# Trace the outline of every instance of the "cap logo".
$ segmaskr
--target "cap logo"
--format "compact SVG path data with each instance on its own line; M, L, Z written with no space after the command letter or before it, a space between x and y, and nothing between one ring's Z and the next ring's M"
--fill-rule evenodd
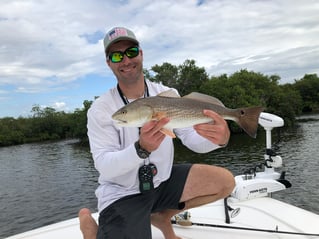
M118 37L123 36L128 36L127 30L122 28L116 28L112 30L109 34L109 39L110 41Z

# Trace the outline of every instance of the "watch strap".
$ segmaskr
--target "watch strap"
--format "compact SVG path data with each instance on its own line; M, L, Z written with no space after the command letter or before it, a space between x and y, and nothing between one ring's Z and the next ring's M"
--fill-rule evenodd
M144 159L148 158L151 153L141 147L139 141L136 141L134 145L136 150L137 155L141 158Z

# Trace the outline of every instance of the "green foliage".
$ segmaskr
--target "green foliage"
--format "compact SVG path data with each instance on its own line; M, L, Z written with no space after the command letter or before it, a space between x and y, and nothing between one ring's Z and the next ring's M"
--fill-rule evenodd
M73 137L81 139L82 142L84 143L88 142L87 133L87 112L92 104L94 102L92 101L85 100L83 103L84 107L83 109L76 109L74 113L74 114L71 115L71 120L72 124L71 125L72 127Z
M294 86L295 90L299 92L302 99L302 111L306 113L307 112L319 112L319 79L317 75L315 74L306 74L303 78L295 82Z
M169 63L165 63L153 66L150 71L144 68L144 73L146 78L177 89L181 95L185 95L191 92L199 92L214 96L221 100L227 107L232 108L255 106L261 106L265 107L265 111L276 114L284 118L286 126L293 125L295 121L295 117L303 112L319 112L319 80L317 74L306 75L301 79L292 84L279 85L280 77L276 75L268 76L258 73L245 70L241 70L229 76L225 74L218 76L213 76L209 77L204 68L197 67L194 60L186 60L182 65L176 66ZM38 105L34 105L31 111L32 115L28 118L16 118L8 117L0 119L0 146L19 144L30 142L56 139L75 138L79 139L84 143L88 142L86 125L87 123L87 112L93 101L84 100L82 109L77 109L72 113L58 112L53 108L50 107L42 108ZM230 124L231 128L237 130L235 124Z
M209 79L208 75L203 67L201 68L196 66L194 60L187 60L181 65L175 66L169 63L163 63L161 66L157 65L153 66L151 69L155 74L155 76L151 77L150 74L148 76L150 80L163 83L163 84L174 88L178 90L181 95L184 95L198 90L201 85Z
M300 96L298 92L294 90L291 86L287 85L282 86L278 83L280 79L279 76L274 75L269 77L260 73L250 72L246 70L241 70L228 77L225 74L218 77L213 77L199 88L201 92L214 96L220 99L227 107L232 108L255 106L261 106L265 107L265 111L279 115L283 117L287 125L291 125L295 121L295 117L300 111Z
M11 145L20 144L24 143L24 139L23 135L24 127L25 126L21 120L19 119L15 119L11 117L8 117L0 119L0 146ZM20 123L18 125L17 121L18 122Z
M178 72L178 68L175 66L169 63L163 63L161 66L157 65L157 64L151 68L154 73L156 73L154 77L153 77L149 75L149 79L155 82L161 83L165 85L171 86L175 88L177 87Z
M31 142L71 138L79 138L83 143L87 142L86 128L87 116L86 118L87 111L93 102L85 100L83 104L85 108L81 109L76 109L74 113L57 112L55 109L50 107L42 108L38 105L34 105L31 110L32 116L28 118L21 118L15 119L11 117L8 117L0 119L0 146L20 144Z

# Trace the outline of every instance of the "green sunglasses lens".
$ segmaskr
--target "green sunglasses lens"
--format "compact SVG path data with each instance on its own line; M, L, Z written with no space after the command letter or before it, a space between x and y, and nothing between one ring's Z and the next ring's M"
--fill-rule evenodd
M139 49L136 47L131 47L133 48L129 48L125 51L125 55L130 58L132 58L136 57L139 53Z
M128 58L133 58L137 56L138 56L139 52L139 48L137 47L132 47L127 49L123 52L117 51L119 52L114 52L109 55L109 59L114 63L118 63L122 61L124 57L124 53Z
M124 56L125 55L121 52L115 52L110 55L110 60L114 63L121 62Z

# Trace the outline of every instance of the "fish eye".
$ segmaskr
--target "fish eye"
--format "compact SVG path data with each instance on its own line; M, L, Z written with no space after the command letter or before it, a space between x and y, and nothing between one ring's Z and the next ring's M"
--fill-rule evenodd
M125 115L127 112L127 110L122 110L121 113L123 115Z

